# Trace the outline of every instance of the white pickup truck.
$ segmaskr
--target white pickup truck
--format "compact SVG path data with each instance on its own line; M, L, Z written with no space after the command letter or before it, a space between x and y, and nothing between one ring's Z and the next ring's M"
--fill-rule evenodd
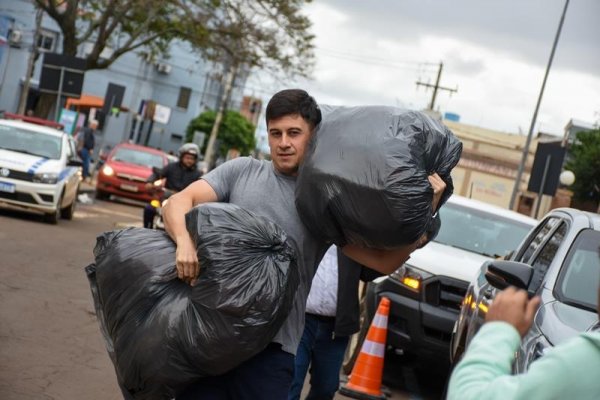
M390 298L391 304L388 326L387 345L412 355L426 357L440 362L449 363L449 345L454 324L457 319L469 282L477 275L482 264L491 259L507 256L509 252L516 248L536 223L535 219L489 204L458 196L452 196L440 210L441 226L438 236L424 247L414 252L408 261L392 274L379 278L368 284L363 306L364 318L360 334L354 342L359 344L364 335L382 297ZM356 345L347 354L344 370L348 371L356 350Z

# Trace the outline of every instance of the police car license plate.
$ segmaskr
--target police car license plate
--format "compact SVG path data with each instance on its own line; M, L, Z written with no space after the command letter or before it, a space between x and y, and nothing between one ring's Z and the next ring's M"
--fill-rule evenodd
M15 185L11 183L5 182L0 181L0 191L4 192L13 193L14 193L16 189Z
M138 192L138 187L134 185L122 184L121 183L120 188L123 190L133 192Z

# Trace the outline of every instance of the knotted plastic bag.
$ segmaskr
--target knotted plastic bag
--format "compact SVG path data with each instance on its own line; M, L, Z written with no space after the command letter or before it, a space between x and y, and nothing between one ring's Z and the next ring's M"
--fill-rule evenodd
M350 243L376 248L393 248L416 241L426 230L431 222L433 190L427 176L437 172L447 185L441 204L453 193L453 186L450 172L459 161L463 145L443 124L423 113L382 106L346 107L332 107L324 106L323 118L314 135L299 173L296 190L296 206L303 221L313 233L340 246Z
M197 246L201 270L197 285L192 287L177 278L175 264L175 245L165 232L138 228L109 232L99 235L94 251L96 263L86 268L90 282L99 320L109 353L115 366L119 383L125 394L141 399L171 399L187 385L200 377L223 374L264 349L276 334L289 313L298 283L295 251L285 233L271 221L229 204L212 203L196 207L186 215L186 226Z

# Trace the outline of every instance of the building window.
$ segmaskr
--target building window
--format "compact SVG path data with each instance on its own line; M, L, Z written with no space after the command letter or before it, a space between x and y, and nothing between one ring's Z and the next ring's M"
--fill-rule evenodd
M37 46L39 51L44 52L54 52L56 46L57 34L54 32L46 30L41 30L38 39Z
M172 133L171 136L171 141L174 142L181 143L183 140L183 135L178 134L176 133Z
M191 95L191 89L186 87L180 87L179 94L177 102L177 106L178 108L187 109L189 104L189 102Z

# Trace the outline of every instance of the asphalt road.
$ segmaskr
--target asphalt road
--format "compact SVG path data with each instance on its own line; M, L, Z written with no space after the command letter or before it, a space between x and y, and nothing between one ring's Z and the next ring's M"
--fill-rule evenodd
M121 399L112 364L106 352L96 319L84 267L92 262L95 239L99 233L132 225L141 226L141 208L130 204L110 202L96 202L92 204L79 204L72 222L61 220L57 226L42 223L41 216L13 210L0 209L0 400L79 399L101 400ZM435 366L409 361L390 352L386 359L385 383L391 388L391 399L439 398L445 377L445 370L437 371ZM337 394L336 399L346 398Z

